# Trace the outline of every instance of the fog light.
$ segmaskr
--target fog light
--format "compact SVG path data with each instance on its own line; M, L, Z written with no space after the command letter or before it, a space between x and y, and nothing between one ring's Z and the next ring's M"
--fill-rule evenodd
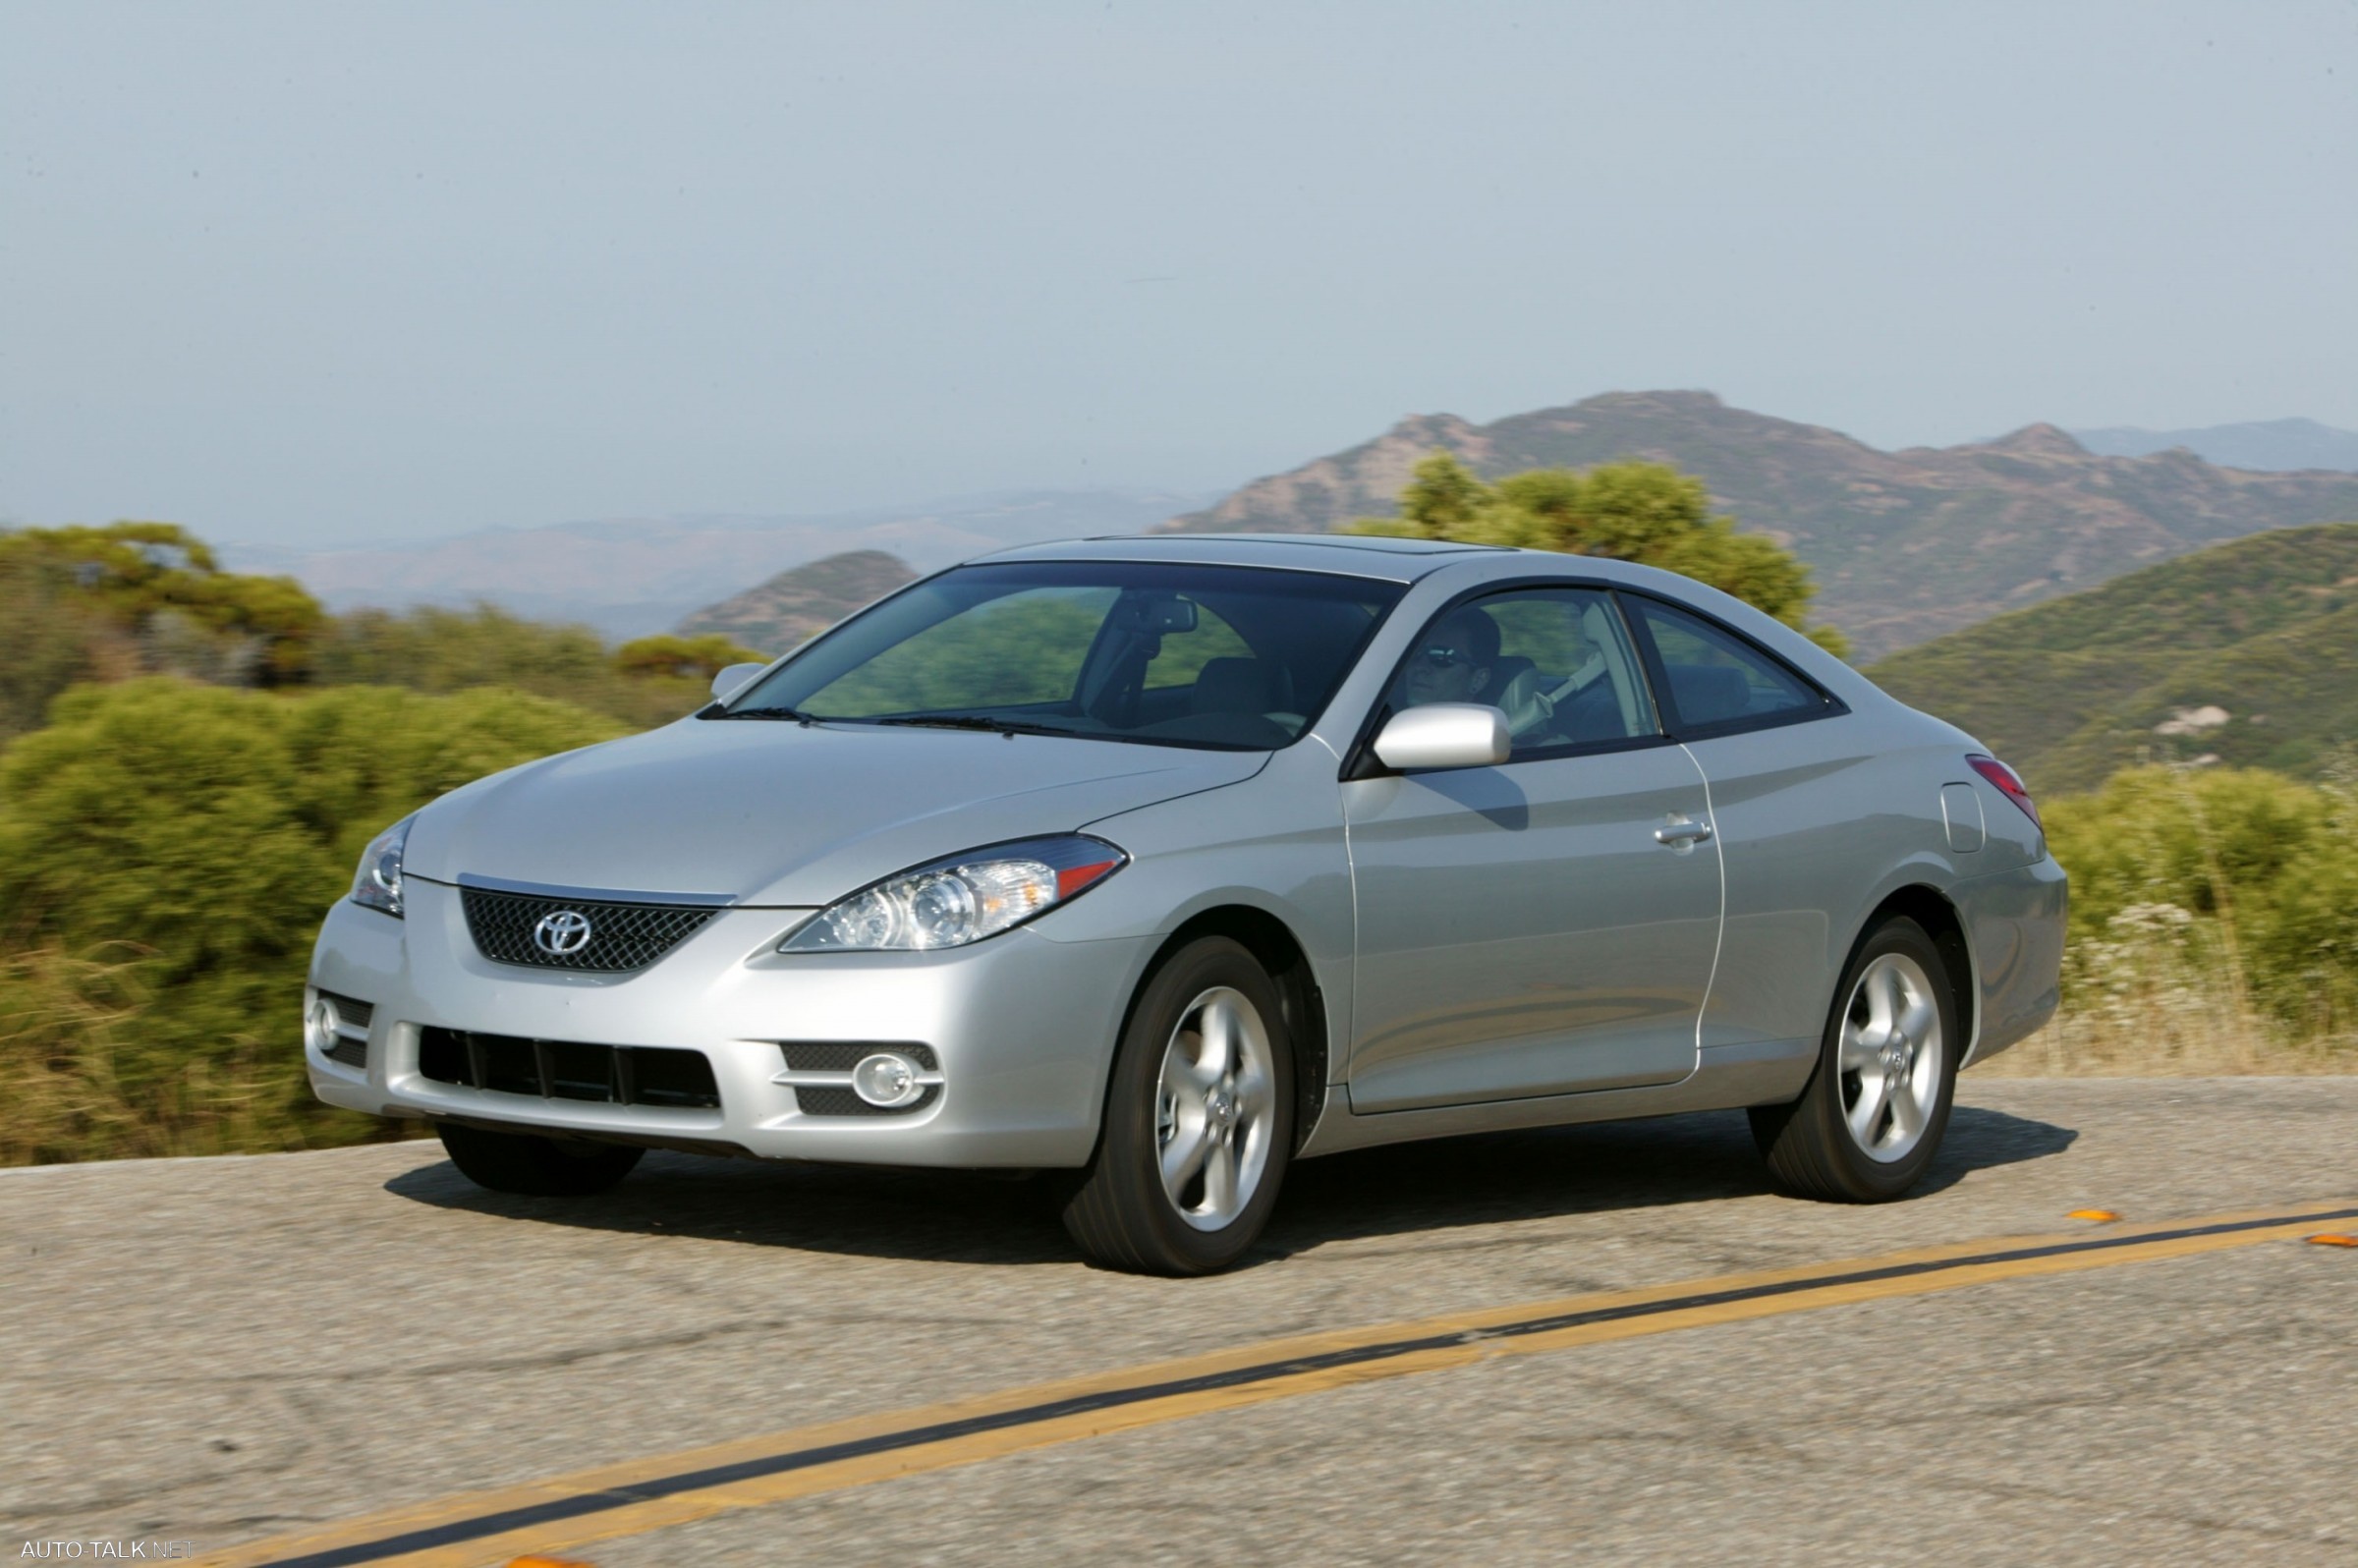
M307 1015L306 1032L308 1042L315 1052L324 1055L330 1053L337 1044L339 1018L334 1004L323 995L313 1001Z
M899 1053L880 1052L865 1057L855 1067L852 1074L852 1087L862 1100L880 1108L896 1108L912 1103L925 1092L918 1081L918 1065Z

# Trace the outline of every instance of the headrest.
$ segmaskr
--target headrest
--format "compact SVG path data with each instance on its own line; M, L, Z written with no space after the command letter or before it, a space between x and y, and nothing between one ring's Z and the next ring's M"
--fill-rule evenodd
M1504 666L1519 665L1502 683L1495 678L1476 700L1500 709L1506 716L1510 735L1519 740L1537 730L1552 716L1552 706L1543 695L1541 678L1532 662L1526 659L1502 658L1492 667L1494 675Z
M1267 674L1258 659L1242 656L1223 656L1207 660L1198 675L1191 700L1191 710L1197 713L1263 713L1273 709Z
M1750 707L1750 687L1741 669L1717 665L1673 664L1666 667L1680 718L1688 724L1707 724L1742 716Z
M1489 663L1489 677L1479 700L1494 705L1502 705L1498 700L1499 696L1513 681L1530 674L1536 683L1536 666L1533 660L1521 656L1503 655L1495 658Z

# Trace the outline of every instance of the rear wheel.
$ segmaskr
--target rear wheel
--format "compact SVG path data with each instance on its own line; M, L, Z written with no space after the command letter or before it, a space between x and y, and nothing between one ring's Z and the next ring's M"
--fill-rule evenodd
M1793 1103L1752 1109L1754 1135L1773 1174L1787 1187L1806 1196L1840 1202L1882 1202L1900 1197L1916 1184L1935 1156L1951 1110L1959 1047L1958 1016L1945 965L1924 928L1907 918L1893 918L1875 927L1847 965L1822 1043L1821 1060L1807 1089Z
M1064 1206L1065 1227L1087 1256L1108 1266L1141 1272L1183 1275L1214 1271L1231 1263L1258 1238L1273 1206L1290 1153L1293 1130L1291 1052L1276 988L1252 955L1237 942L1217 937L1202 939L1174 954L1147 983L1117 1050L1100 1144Z
M470 1180L492 1191L538 1196L587 1196L606 1191L623 1179L639 1162L645 1151L640 1148L492 1131L445 1122L436 1131L454 1165Z

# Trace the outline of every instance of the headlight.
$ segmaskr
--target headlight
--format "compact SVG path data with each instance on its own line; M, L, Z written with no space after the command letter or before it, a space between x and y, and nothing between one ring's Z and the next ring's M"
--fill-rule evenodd
M779 944L781 952L925 950L962 946L998 933L1074 898L1127 864L1128 856L1113 845L1080 834L992 846L920 867L870 886L825 909Z
M413 818L404 818L371 841L363 855L350 895L354 902L401 919L404 913L402 890L404 850Z

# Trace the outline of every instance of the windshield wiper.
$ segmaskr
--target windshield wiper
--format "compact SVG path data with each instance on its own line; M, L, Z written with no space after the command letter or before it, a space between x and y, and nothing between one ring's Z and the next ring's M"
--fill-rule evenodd
M1065 728L972 714L942 714L938 715L903 715L879 718L870 721L880 726L931 727L988 732L1009 735L1022 734L1071 736L1074 732Z
M813 722L813 716L788 706L778 705L766 705L723 710L708 716L725 719L737 719L746 718L793 721L806 724Z

